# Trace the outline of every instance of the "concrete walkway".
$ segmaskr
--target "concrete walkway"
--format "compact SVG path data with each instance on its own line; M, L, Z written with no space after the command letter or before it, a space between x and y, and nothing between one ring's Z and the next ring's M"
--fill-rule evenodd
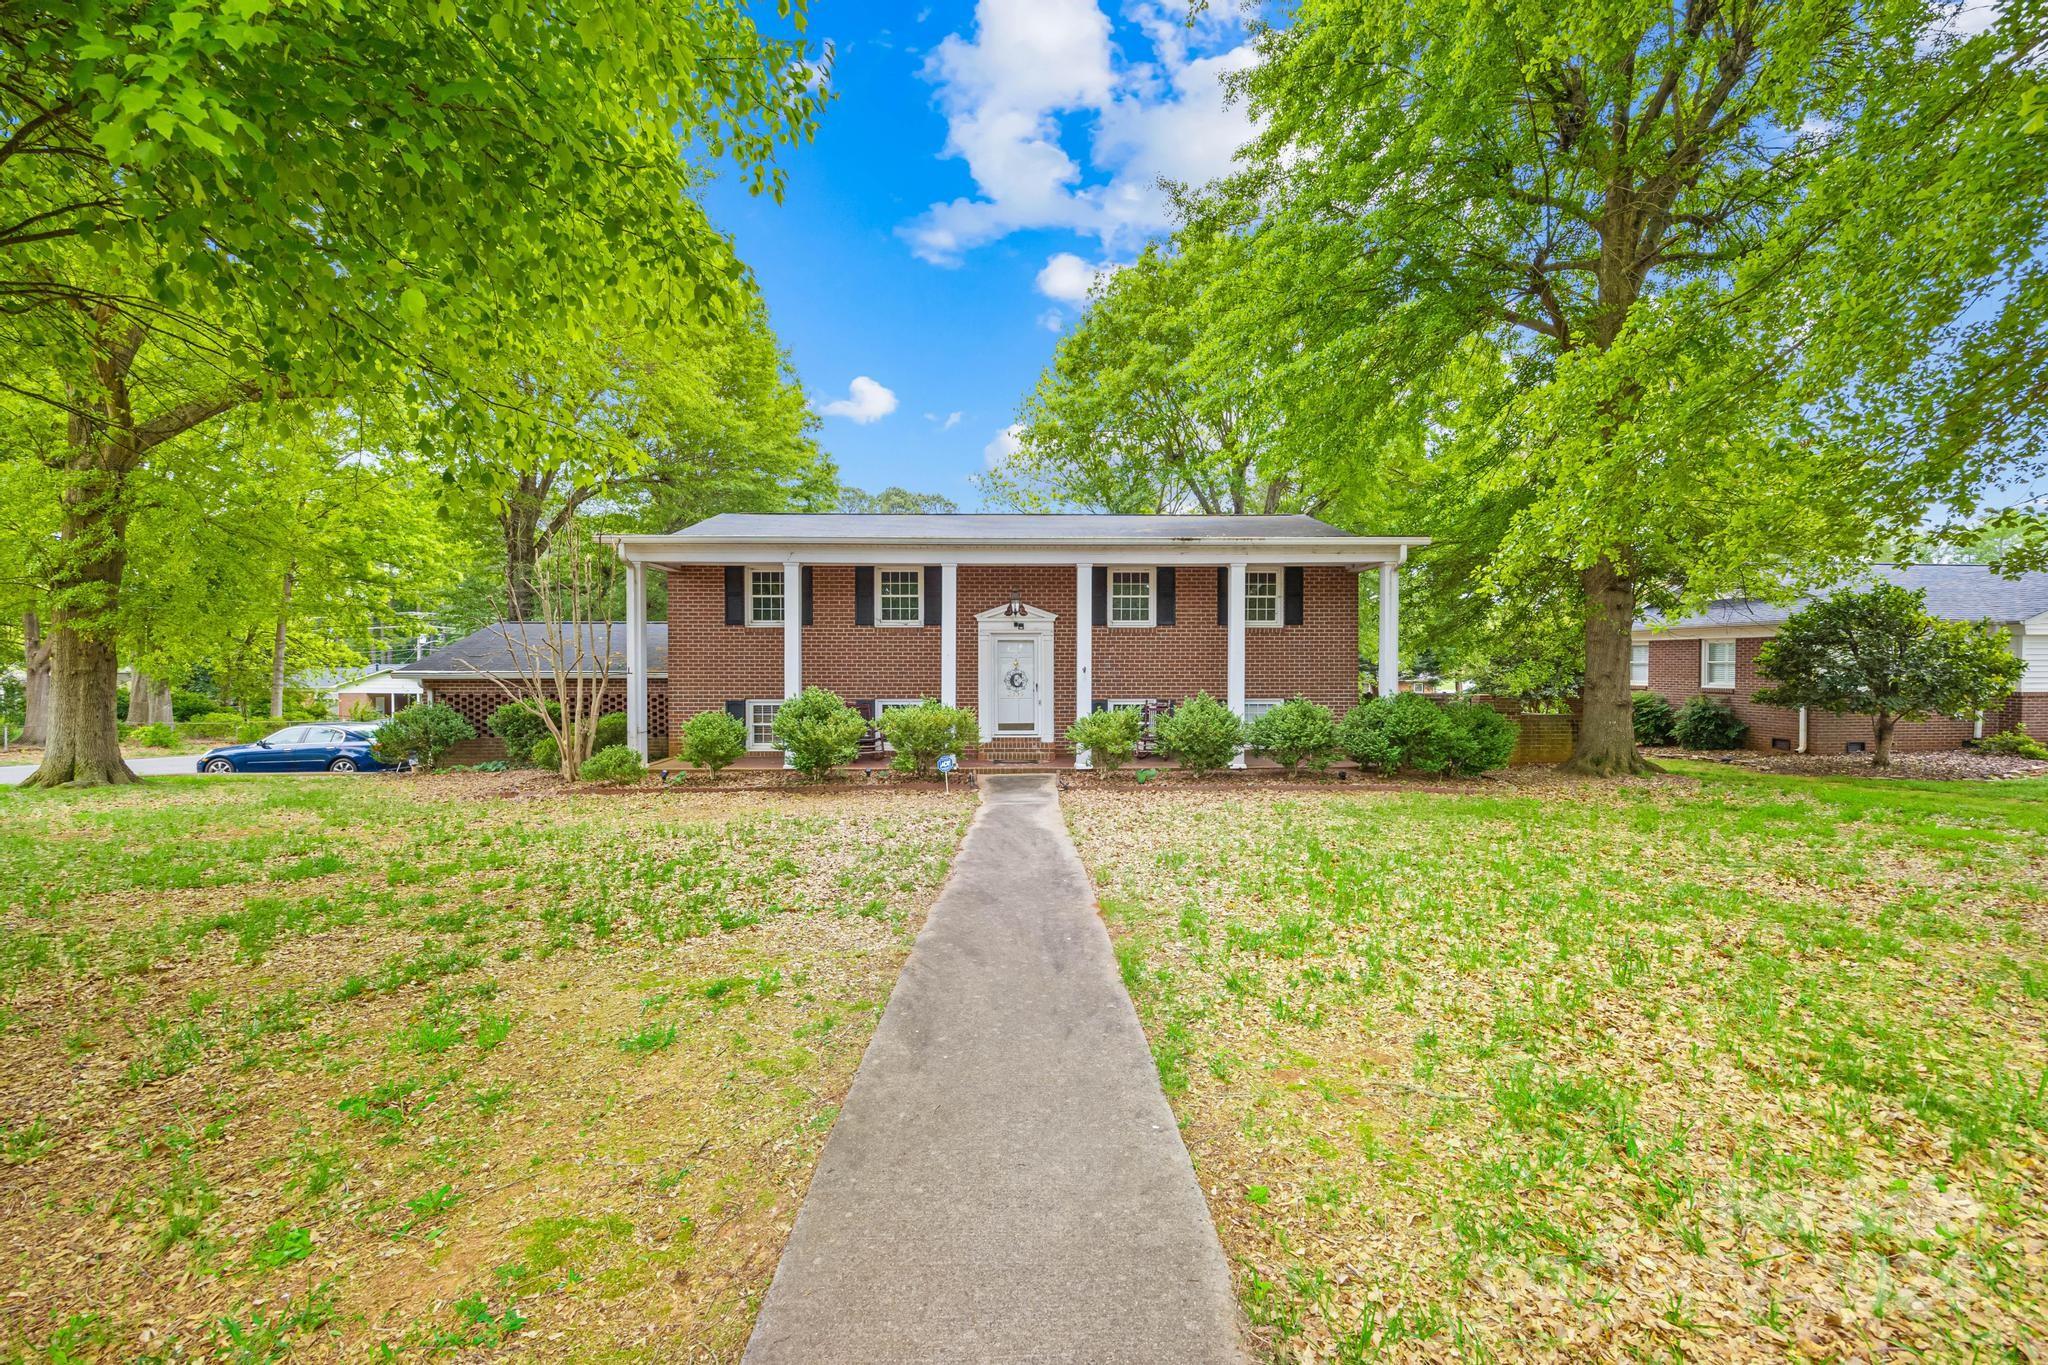
M893 993L825 1150L746 1351L747 1362L1243 1362L1245 1358L1225 1262L1077 855L1061 821L1053 778L1003 775L983 779L983 804Z

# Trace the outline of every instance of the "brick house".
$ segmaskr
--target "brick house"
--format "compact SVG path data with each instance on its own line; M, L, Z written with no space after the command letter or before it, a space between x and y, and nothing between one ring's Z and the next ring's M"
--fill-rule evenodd
M1806 599L1782 607L1742 596L1716 601L1699 614L1667 620L1652 615L1636 622L1633 632L1632 687L1664 695L1675 706L1698 694L1723 699L1749 728L1746 747L1822 754L1864 751L1875 746L1873 727L1868 717L1760 705L1753 697L1766 683L1756 672L1757 650ZM1973 739L2024 724L2035 736L2048 736L2048 571L2001 578L1982 565L1873 565L1868 574L1842 586L1857 587L1881 580L1924 592L1927 611L1945 620L1988 621L2005 633L2026 667L2016 693L2001 710L1981 717L1945 718L1898 724L1891 741L1898 752L1920 752L1958 748Z
M627 714L646 718L629 740L654 758L666 755L669 721L720 708L743 720L753 749L769 750L774 711L806 685L826 686L871 715L928 697L977 711L984 755L1049 761L1065 751L1063 732L1080 711L1178 700L1205 689L1244 716L1299 694L1343 712L1357 700L1360 574L1374 573L1380 586L1381 639L1398 638L1398 567L1419 538L1359 538L1307 516L1242 516L721 514L672 534L610 537L626 568L628 613ZM648 571L664 574L668 620L637 635L630 623L645 619ZM1391 691L1395 650L1382 650L1382 689Z
M503 745L487 727L494 710L526 692L537 661L546 673L551 650L543 627L536 624L498 623L447 644L422 659L392 671L417 686L424 700L452 706L476 730L476 737L455 747L446 757L451 763L473 763L504 757ZM598 715L625 710L628 699L626 629L623 623L598 623L586 626L580 647L564 650L583 665L571 674L598 691ZM660 753L668 752L668 696L661 682L665 677L668 633L665 623L647 626L645 665L655 685L644 713L646 730Z

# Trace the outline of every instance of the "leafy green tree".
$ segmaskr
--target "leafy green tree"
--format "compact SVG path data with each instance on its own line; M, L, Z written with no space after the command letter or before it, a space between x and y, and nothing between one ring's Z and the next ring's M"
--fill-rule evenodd
M943 514L956 513L960 510L954 501L939 494L919 493L893 485L877 493L869 493L855 487L841 486L838 497L837 510L843 513L858 514Z
M1362 511L1416 487L1431 530L1478 572L1443 576L1439 600L1465 593L1468 619L1489 599L1579 644L1585 716L1572 766L1595 774L1635 770L1626 669L1631 622L1641 608L1677 608L1739 584L1805 582L1862 553L1873 530L1914 524L1934 498L1967 507L2039 427L2042 335L2048 335L2048 160L2009 117L2041 40L2038 0L2008 8L1993 31L1963 42L1949 33L1949 7L1904 0L1851 8L1832 0L1472 6L1453 0L1304 0L1287 27L1267 29L1239 86L1264 124L1244 174L1197 208L1195 230L1229 229L1258 246L1255 275L1269 298L1291 301L1278 390L1299 400L1288 418L1347 438ZM1390 446L1379 438L1398 417L1415 436Z
M2004 702L2019 680L2024 666L2005 635L1990 624L1940 620L1926 612L1924 592L1881 583L1867 590L1838 592L1794 613L1759 650L1756 668L1773 684L1755 694L1760 703L1871 716L1875 737L1875 767L1888 767L1895 724L1936 715L1970 716Z
M820 94L797 45L763 39L737 0L528 5L471 14L451 0L422 5L360 0L315 7L138 0L133 3L19 6L0 20L0 89L7 90L11 136L0 164L0 285L9 295L0 353L9 366L9 419L36 403L62 415L62 435L36 454L64 479L59 547L50 576L54 646L51 744L32 784L132 781L115 744L115 652L133 476L181 435L245 404L342 395L372 376L401 375L441 398L451 427L520 398L493 386L502 339L563 323L620 327L692 319L729 297L740 269L692 196L682 140L737 161L758 187L777 186L768 164L775 145L810 132Z

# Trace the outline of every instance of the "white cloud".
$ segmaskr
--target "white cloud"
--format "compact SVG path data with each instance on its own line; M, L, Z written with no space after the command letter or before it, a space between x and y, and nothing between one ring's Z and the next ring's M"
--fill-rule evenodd
M1021 425L1013 424L999 432L985 445L983 453L987 467L993 469L1021 451Z
M942 419L937 413L928 412L924 413L924 419L937 425L941 431L948 431L956 426L963 420L964 414L959 411L948 412Z
M1075 253L1061 252L1050 257L1035 278L1036 289L1045 296L1064 303L1080 304L1085 302L1097 284L1124 267L1121 263L1107 261L1092 266Z
M1230 169L1232 154L1253 132L1243 106L1225 107L1220 78L1252 63L1249 45L1224 46L1241 35L1235 21L1204 20L1192 31L1150 0L1133 4L1128 11L1152 46L1152 62L1120 61L1109 19L1095 0L978 0L973 38L949 34L927 59L924 75L935 84L949 127L943 155L964 159L978 195L935 204L900 231L921 259L956 265L965 251L1019 229L1067 229L1095 237L1111 250L1168 227L1167 201L1156 183L1163 177L1198 184ZM1066 147L1093 128L1085 169ZM1190 56L1190 43L1216 51Z
M870 424L894 412L898 406L898 399L894 391L865 375L856 377L850 382L848 398L834 400L821 405L819 410L823 415L846 418L858 424Z
M1066 315L1057 308L1049 308L1042 312L1038 317L1037 321L1040 326L1053 333L1058 333L1063 330L1066 322Z

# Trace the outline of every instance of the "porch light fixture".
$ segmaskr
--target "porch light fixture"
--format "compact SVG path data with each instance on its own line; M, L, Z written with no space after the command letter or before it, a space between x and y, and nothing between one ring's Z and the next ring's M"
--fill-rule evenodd
M1021 591L1013 589L1010 603L1004 614L1009 617L1020 617L1024 615L1024 611L1021 600Z

